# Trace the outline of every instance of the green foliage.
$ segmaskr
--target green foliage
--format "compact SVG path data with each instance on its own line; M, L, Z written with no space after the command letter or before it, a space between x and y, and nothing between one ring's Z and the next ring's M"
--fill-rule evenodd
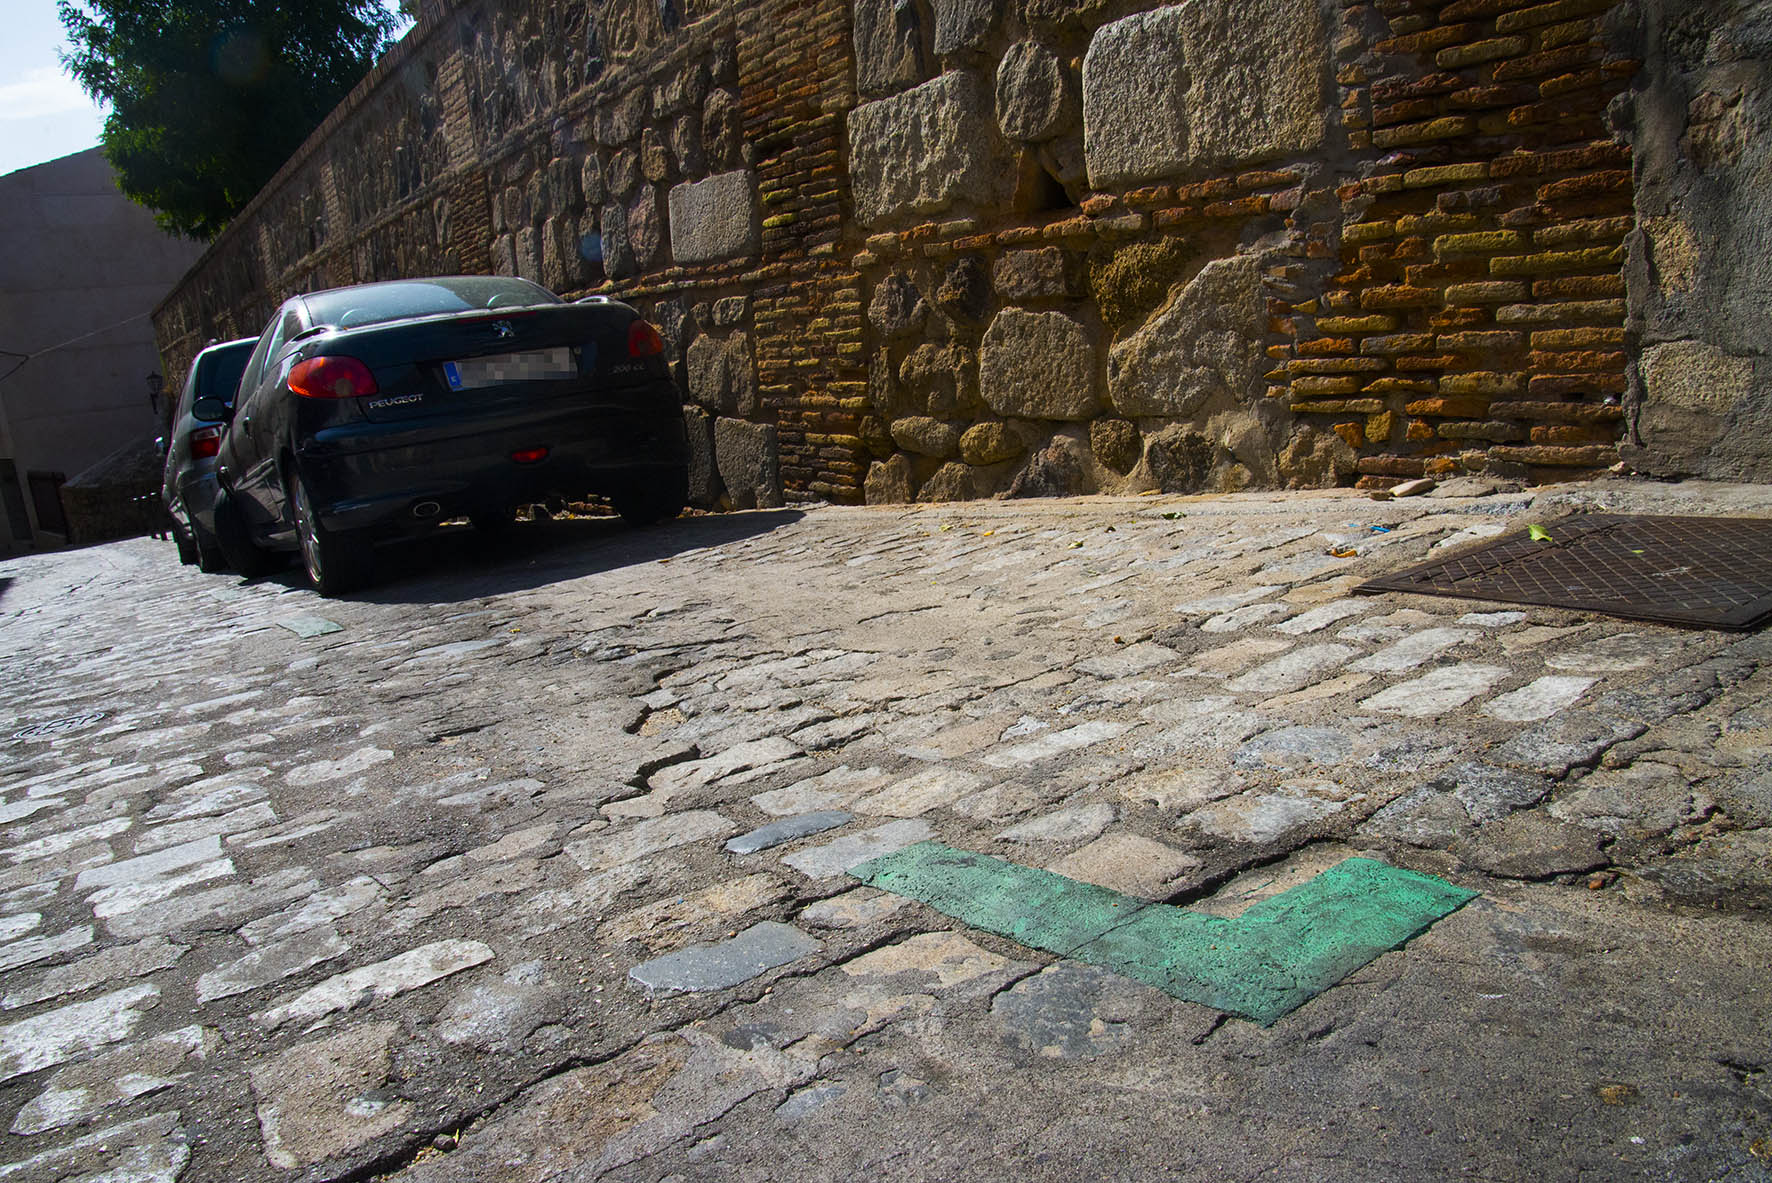
M73 47L63 64L91 96L111 107L101 139L125 196L153 210L162 228L195 238L212 239L270 178L328 113L364 75L387 44L398 19L375 0L58 0L58 11Z

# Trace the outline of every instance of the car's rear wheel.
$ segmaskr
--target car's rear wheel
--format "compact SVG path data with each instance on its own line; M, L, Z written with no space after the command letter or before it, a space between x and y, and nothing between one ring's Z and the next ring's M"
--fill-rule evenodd
M293 483L295 520L303 565L310 582L322 596L333 597L357 589L369 581L372 571L372 548L366 540L356 534L330 531L320 521L304 483L298 476Z
M190 527L191 540L195 548L196 556L195 563L201 572L210 574L225 572L229 567L229 562L220 548L216 538L200 525L193 521Z
M687 502L687 480L685 474L678 473L651 481L633 483L611 494L609 499L612 506L629 526L644 526L678 517Z
M176 519L172 522L171 530L181 564L188 566L197 564L199 560L199 551L195 541L180 523Z
M214 511L217 544L228 565L239 574L249 578L267 574L278 566L279 561L276 555L257 546L252 540L243 513L231 494L223 492L218 496Z

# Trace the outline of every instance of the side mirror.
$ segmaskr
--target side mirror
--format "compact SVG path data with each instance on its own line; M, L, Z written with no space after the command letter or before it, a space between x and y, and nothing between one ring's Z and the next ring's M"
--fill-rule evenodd
M194 401L191 407L191 412L194 417L200 420L216 422L226 421L232 419L233 409L225 400L214 397L204 397Z
M156 452L162 461L166 460L168 453L168 438L164 436L155 437L154 444Z

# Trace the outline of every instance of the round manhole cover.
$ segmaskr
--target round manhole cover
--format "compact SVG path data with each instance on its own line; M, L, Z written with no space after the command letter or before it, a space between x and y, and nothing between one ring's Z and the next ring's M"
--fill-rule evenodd
M25 740L42 738L77 730L91 725L106 717L105 711L92 711L32 725L14 733L13 738Z

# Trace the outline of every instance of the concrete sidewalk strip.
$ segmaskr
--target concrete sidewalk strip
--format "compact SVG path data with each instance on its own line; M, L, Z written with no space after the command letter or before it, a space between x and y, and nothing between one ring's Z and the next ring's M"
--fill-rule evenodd
M1146 901L990 856L925 842L851 868L849 874L872 886L916 899L970 925L1036 948L1092 964L1192 1001L1269 1025L1386 951L1400 946L1477 895L1433 877L1351 857L1304 884L1258 903L1236 919Z

